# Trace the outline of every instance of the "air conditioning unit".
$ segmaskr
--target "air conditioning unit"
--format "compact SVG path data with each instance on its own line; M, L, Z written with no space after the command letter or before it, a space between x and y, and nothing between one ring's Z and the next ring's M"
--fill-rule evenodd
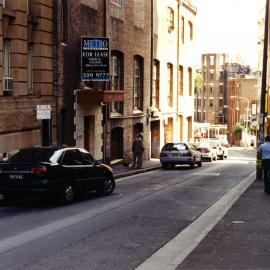
M13 87L13 78L8 77L4 77L3 82L3 88L4 96L10 96L12 95Z

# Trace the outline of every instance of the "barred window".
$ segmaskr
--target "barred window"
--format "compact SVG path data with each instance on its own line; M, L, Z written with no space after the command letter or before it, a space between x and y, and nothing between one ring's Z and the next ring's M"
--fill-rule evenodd
M123 6L124 2L124 0L111 0L111 2L120 6Z

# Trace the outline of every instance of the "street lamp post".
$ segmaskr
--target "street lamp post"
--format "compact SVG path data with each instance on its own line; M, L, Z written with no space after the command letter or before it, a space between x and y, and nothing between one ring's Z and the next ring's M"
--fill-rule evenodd
M246 111L247 109L246 118L246 122L245 127L247 132L248 123L249 113L249 99L245 97L239 96L231 96L231 98L245 99L243 100L247 101L247 107Z
M231 111L231 118L230 116L231 120L230 118L231 122L230 120L232 126L234 126L235 118L234 120L235 116L235 112L233 108L228 105L224 105L223 107L227 110L232 110ZM228 122L229 118L228 115L229 117L228 111L227 112L227 120Z

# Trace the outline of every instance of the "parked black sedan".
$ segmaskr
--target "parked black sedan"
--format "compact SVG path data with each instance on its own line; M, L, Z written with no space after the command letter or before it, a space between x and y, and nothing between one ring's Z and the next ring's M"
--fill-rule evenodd
M50 196L54 196L61 199L64 203L70 203L78 196L88 192L94 190L101 195L108 195L112 193L115 187L115 182L111 168L105 164L101 164L95 160L91 154L84 149L75 147L56 146L50 147L35 147L23 149L18 152L5 163L0 163L0 192L6 199L11 200L16 196L32 194Z

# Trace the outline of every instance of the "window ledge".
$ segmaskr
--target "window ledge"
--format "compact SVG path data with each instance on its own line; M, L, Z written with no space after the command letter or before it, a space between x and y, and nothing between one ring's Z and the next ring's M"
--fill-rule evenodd
M110 112L110 118L122 118L123 116L124 115L118 112Z
M143 111L139 110L133 110L133 115L139 115L143 114Z

